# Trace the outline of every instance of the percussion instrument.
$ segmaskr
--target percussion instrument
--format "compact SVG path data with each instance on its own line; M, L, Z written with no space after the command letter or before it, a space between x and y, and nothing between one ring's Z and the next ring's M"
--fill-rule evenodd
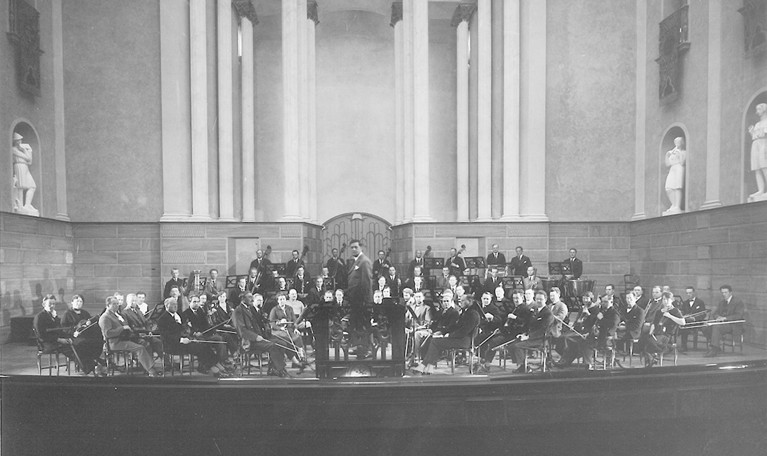
M560 279L556 278L557 279L551 278L541 278L541 285L546 292L549 293L553 287L557 287L560 283Z

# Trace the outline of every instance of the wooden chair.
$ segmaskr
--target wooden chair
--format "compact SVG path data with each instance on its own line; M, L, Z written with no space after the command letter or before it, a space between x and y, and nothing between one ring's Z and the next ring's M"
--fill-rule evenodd
M104 353L107 366L107 375L114 376L116 370L121 364L126 374L131 375L131 367L135 364L134 354L129 350L112 350L109 345L108 341L104 341Z
M247 374L250 375L252 367L251 363L251 359L255 358L258 362L259 375L263 375L263 355L266 354L267 364L268 366L270 359L268 352L245 350L240 350L240 363L242 367L243 373L247 367Z
M454 374L456 357L459 352L462 352L468 355L469 374L473 374L473 366L476 353L478 349L475 345L475 340L479 332L479 328L478 326L473 329L468 345L464 347L454 348L448 349L448 359L450 360L451 374Z
M536 371L536 370L542 373L547 371L547 360L550 358L551 342L550 338L547 334L541 347L537 347L524 349L524 369L525 373Z
M38 336L36 329L33 328L36 342L37 344L37 353L36 357L38 370L38 375L42 375L42 370L48 370L50 377L55 368L58 377L60 373L60 368L63 367L66 369L67 375L71 375L70 365L71 363L70 359L63 353L61 351L59 347L46 349ZM43 360L46 355L48 359L47 365L43 365ZM66 363L61 362L61 356L64 356Z

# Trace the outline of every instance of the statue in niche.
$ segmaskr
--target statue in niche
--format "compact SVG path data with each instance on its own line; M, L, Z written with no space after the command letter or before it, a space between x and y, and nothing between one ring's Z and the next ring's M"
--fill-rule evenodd
M765 193L765 185L767 182L767 103L761 103L756 106L756 112L760 119L756 124L749 127L748 131L752 138L751 151L751 170L754 171L757 185L757 192L748 196L748 202L761 201L767 200L767 193Z
M18 213L28 215L39 216L39 211L33 207L32 202L36 189L36 184L29 169L33 161L32 148L27 144L22 142L23 137L18 133L13 133L13 144L11 151L13 162L13 184L14 188L13 197L13 210Z
M671 206L662 214L667 215L678 214L682 212L681 205L684 186L684 167L686 159L686 152L683 137L678 137L674 139L674 148L666 152L665 157L665 164L669 169L665 184L665 189Z

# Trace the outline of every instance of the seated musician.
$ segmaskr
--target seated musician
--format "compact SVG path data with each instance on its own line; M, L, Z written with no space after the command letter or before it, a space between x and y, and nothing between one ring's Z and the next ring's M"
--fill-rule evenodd
M227 302L227 294L225 290L218 291L217 299L208 309L208 318L211 325L220 327L219 334L227 344L227 348L230 355L234 356L239 349L240 343L231 320L233 311Z
M481 291L477 289L477 293L480 294L480 299L483 294L487 292L491 293L491 297L495 292L496 288L503 285L501 277L499 277L498 272L498 266L492 266L489 270L489 275L481 288Z
M678 308L674 308L674 295L670 292L662 292L661 306L656 314L651 324L649 334L645 336L642 344L642 356L645 360L645 366L650 367L657 363L657 355L664 353L674 340L673 340L679 326L685 326L685 320Z
M37 342L45 352L58 352L71 359L76 359L72 346L72 340L67 337L66 328L62 327L61 322L61 318L57 315L56 306L56 299L54 295L48 294L43 297L42 302L43 310L34 316L33 325L37 338ZM80 366L81 370L85 372L86 366Z
M207 280L203 289L203 294L207 296L207 300L210 302L214 302L217 298L219 292L225 289L225 280L218 279L218 270L214 268L209 270L209 276Z
M74 294L71 299L70 308L62 314L61 325L69 330L65 333L72 336L70 340L74 350L76 350L79 359L82 363L81 370L85 376L92 372L96 376L106 376L105 360L103 358L103 338L98 327L98 316L91 316L86 310L82 309L83 301L80 295Z
M214 348L209 344L202 342L197 342L192 333L189 325L182 322L182 317L177 313L178 308L176 300L168 297L164 302L165 311L158 319L158 330L162 335L165 354L192 354L198 358L198 372L206 374L219 375L226 370L218 363L218 357Z
M287 299L285 293L278 293L276 297L277 299L277 305L271 309L269 316L269 320L271 324L271 329L272 339L280 344L292 348L286 353L293 363L291 366L299 368L299 374L303 372L304 368L308 366L305 356L302 336L295 326L298 316L294 312L292 307L287 304Z
M230 307L234 309L240 305L241 301L241 296L245 294L248 291L246 286L247 280L246 276L238 277L236 286L228 292L227 301Z
M140 299L138 299L139 294L145 296L142 291L136 294L131 293L126 296L126 302L125 306L120 312L127 322L133 332L137 334L142 333L149 333L153 328L154 324L149 321L139 307ZM156 353L161 356L163 355L163 347L161 338L155 337L148 337L134 340L150 349L150 353Z
M296 273L293 279L292 289L295 289L298 295L303 299L308 295L311 284L309 280L309 277L305 275L305 270L304 266L297 266Z
M524 293L520 290L514 290L512 293L512 302L502 307L504 311L505 317L499 332L493 335L489 339L480 337L479 348L480 359L477 367L476 372L488 372L498 347L508 342L516 339L518 335L526 332L526 326L529 316L530 308L524 303Z
M228 358L228 352L226 344L222 336L216 333L208 318L208 313L201 299L205 294L199 295L192 293L190 296L190 307L181 314L182 319L182 323L187 325L190 329L191 335L195 340L202 341L211 342L210 349L216 353L217 357L215 366L221 371L227 372L231 372L233 363Z
M644 322L642 330L642 335L650 335L650 327L655 318L656 315L662 305L662 288L659 286L653 286L651 294L651 298L648 302L644 312Z
M476 346L479 346L481 354L487 351L487 342L492 338L500 333L502 327L506 321L508 313L493 300L494 296L489 292L484 292L481 297L481 309L479 325L479 333L475 341Z
M309 305L322 303L325 291L324 279L321 275L314 278L314 285L309 288L308 294L306 300L307 300L306 304Z
M517 336L515 341L509 345L512 360L518 367L515 372L524 374L525 370L524 362L525 356L524 350L529 349L538 349L543 347L545 340L550 328L555 321L554 316L546 305L546 292L542 290L535 291L535 299L528 315L528 321L526 326L527 332Z
M383 292L384 288L388 287L386 276L381 276L377 278L376 288L373 290Z
M454 302L458 305L460 304L461 300L466 294L464 287L462 285L458 285L453 289L454 295Z
M143 291L136 291L136 305L137 307L143 315L147 315L149 310L148 305L146 302L146 293Z
M464 296L460 303L460 308L459 317L455 325L444 332L436 332L432 334L431 341L421 363L412 370L425 375L431 374L435 368L437 363L440 358L442 351L453 348L466 348L471 346L471 338L480 321L480 317L473 303L473 299L469 296Z
M412 289L405 287L402 291L402 297L398 301L399 304L405 306L414 306L414 296L413 298L414 293ZM406 313L406 319L408 316Z
M638 341L641 335L645 317L645 311L637 305L637 296L632 292L626 294L626 308L625 313L620 316L622 320L619 324L617 332L617 339L622 342L623 350L627 352L630 341Z
M99 319L99 324L104 340L108 343L111 350L123 351L126 350L131 352L137 357L140 364L151 377L161 376L162 374L153 368L154 361L152 356L145 346L136 342L130 340L131 329L124 317L119 312L119 300L113 296L106 297L106 311L102 313ZM175 302L174 298L168 298L168 300Z
M720 324L711 325L704 330L706 333L709 344L709 351L703 356L708 357L716 357L721 351L721 340L723 334L732 334L733 339L742 335L744 331L744 323L723 323L727 322L741 320L745 320L745 305L742 300L733 296L732 287L729 285L723 285L719 288L723 298L718 304L711 316L711 320Z
M449 279L451 275L448 267L442 267L442 274L436 278L436 286L438 290L451 289L452 288L449 282Z
M523 278L523 285L525 290L530 289L534 290L538 289L542 287L541 283L541 279L537 275L537 269L530 265L527 269L527 276Z
M386 285L390 288L391 295L398 297L400 296L400 291L402 288L402 282L400 277L397 273L395 266L390 266L386 275L385 276Z
M613 284L607 284L605 287L605 296L612 304L615 309L620 315L625 315L626 307L622 300L620 296L615 294L615 288Z
M582 306L572 326L563 328L563 337L567 343L565 351L560 359L553 364L557 367L568 367L576 357L580 355L583 344L592 333L597 322L597 316L601 310L601 303L596 300L593 292L587 291L582 297Z
M561 292L558 287L552 287L549 294L550 300L549 309L554 317L555 322L550 330L550 334L553 340L553 345L558 353L563 354L566 349L567 340L562 337L563 326L568 315L568 307L560 300Z
M283 377L291 377L285 368L285 350L281 344L270 340L271 336L267 321L263 316L261 310L264 300L262 295L258 294L254 295L247 291L243 297L242 304L235 309L232 314L232 322L241 339L243 350L257 353L268 352L270 357L268 374Z
M408 279L405 283L405 287L411 289L414 293L420 291L425 291L428 287L426 280L422 275L420 266L416 266L413 271L414 276Z
M537 290L529 289L525 289L524 294L524 300L525 304L529 307L532 307L534 302L535 302L535 294Z
M595 306L591 308L582 328L584 332L578 332L586 337L573 338L561 360L556 366L561 367L570 365L578 354L582 355L587 370L594 370L594 364L593 357L595 349L606 349L614 347L616 331L620 321L620 317L612 302L603 295L600 306Z
M685 289L687 299L682 302L679 308L687 324L702 321L707 318L707 311L704 301L696 296L695 287L689 286ZM691 332L683 329L679 331L681 338L680 351L684 353L688 348L687 341ZM697 331L696 329L691 331Z
M412 335L413 339L413 348L408 365L410 367L417 365L420 360L420 348L424 340L431 332L430 327L433 320L433 315L432 308L424 302L424 293L420 291L413 294L413 304L408 306L406 318L406 332Z
M420 346L416 345L414 349L418 351L417 355L422 359L426 352L431 341L431 336L435 334L440 335L449 332L457 323L459 317L459 313L455 304L452 291L445 289L441 295L441 304L436 311L433 308L432 318L432 322L428 329L428 333L424 338Z
M507 314L513 309L508 308L512 305L510 301L506 296L506 292L505 288L501 285L493 290L494 296L493 294L493 299L496 305L500 308L505 310Z

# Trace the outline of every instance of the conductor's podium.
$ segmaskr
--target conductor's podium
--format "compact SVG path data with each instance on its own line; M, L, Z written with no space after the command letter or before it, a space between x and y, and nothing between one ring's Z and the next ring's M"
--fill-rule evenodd
M394 299L386 298L382 304L365 305L355 311L360 311L354 317L336 305L320 305L315 310L314 315L310 317L315 339L315 362L317 379L329 379L345 377L403 377L405 369L405 306L398 304ZM364 340L377 342L367 344L371 350L369 357L362 359L350 352ZM359 327L354 327L355 320L367 322Z

